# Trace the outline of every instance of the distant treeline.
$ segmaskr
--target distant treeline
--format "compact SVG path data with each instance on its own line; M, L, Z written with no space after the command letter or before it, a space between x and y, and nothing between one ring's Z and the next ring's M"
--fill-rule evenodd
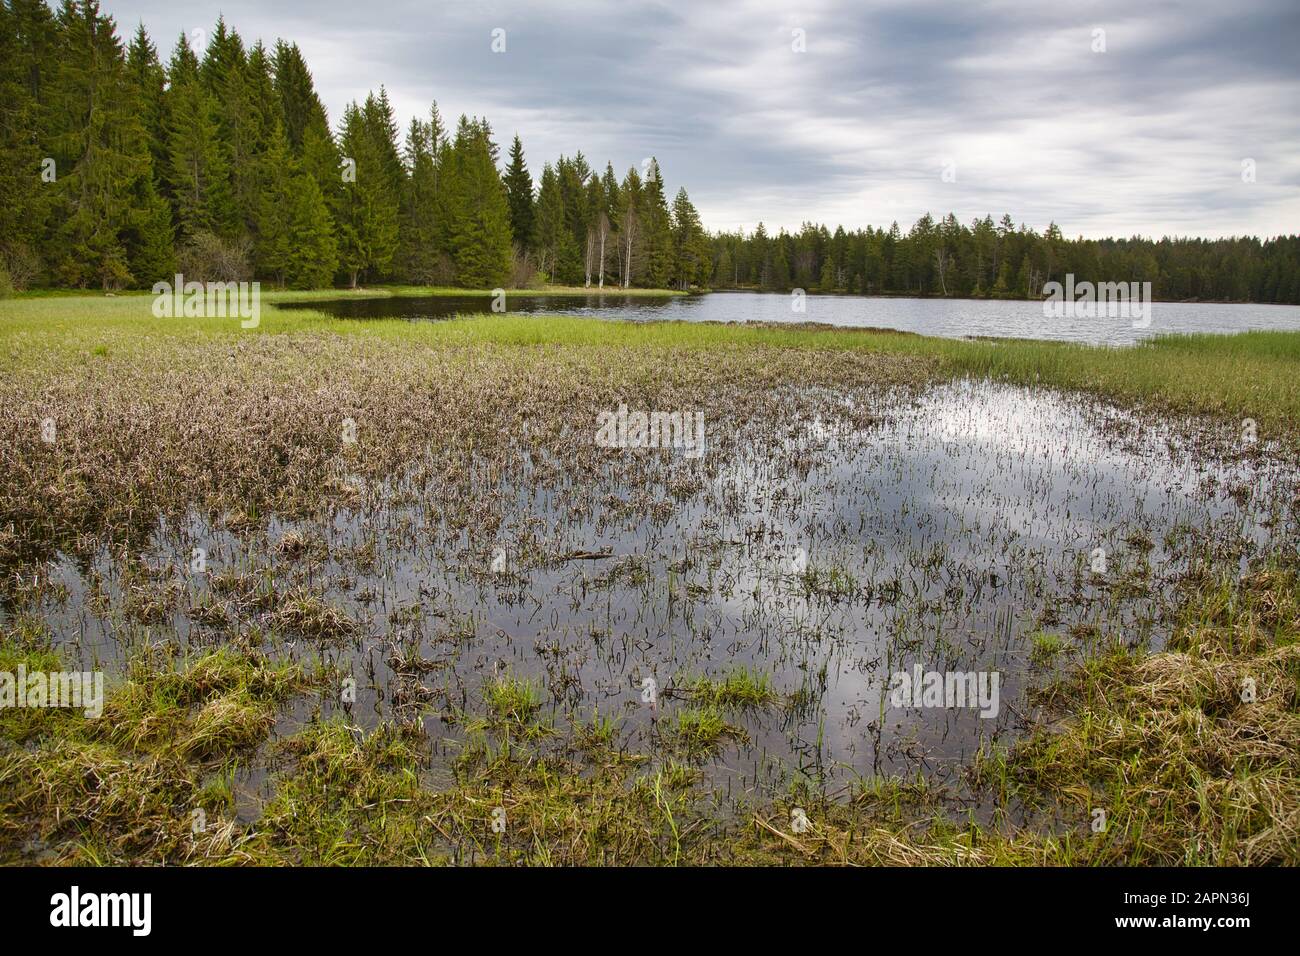
M55 13L43 0L0 0L0 291L37 286L146 288L181 271L190 280L258 279L300 288L378 281L487 288L551 283L655 287L743 287L961 296L1039 296L1044 283L1072 271L1080 281L1152 281L1156 297L1300 302L1300 240L1065 240L1054 225L1042 235L987 218L969 226L925 216L904 236L897 227L846 232L807 224L799 233L707 234L684 188L669 203L658 163L651 157L618 180L611 164L595 170L580 153L545 164L535 184L516 135L504 163L487 119L463 117L449 130L434 103L426 118L413 119L402 142L385 89L349 106L333 130L302 54L292 42L249 46L220 19L200 52L182 35L165 65L142 24L125 46L95 0L65 0Z
M1003 216L997 224L989 216L964 226L951 213L939 222L926 214L904 235L896 223L888 229L868 228L851 232L806 224L797 234L768 235L761 223L751 235L721 233L713 237L712 283L713 288L807 289L825 292L976 297L1039 298L1045 283L1073 274L1077 282L1151 282L1154 298L1300 304L1300 236L1291 235L1263 241L1256 238L1066 239L1054 224L1040 234Z
M126 47L95 0L66 0L55 13L41 0L0 0L0 288L51 285L100 288L147 287L178 272L193 280L258 278L300 288L377 281L493 287L545 281L686 288L707 281L708 239L684 189L669 206L657 162L649 160L619 181L608 163L601 175L579 154L544 166L536 190L516 136L503 174L498 170L499 150L487 120L463 117L448 131L434 104L426 119L413 119L402 144L385 90L349 106L333 131L303 56L293 43L248 47L219 19L201 56L183 35L165 66L142 25Z

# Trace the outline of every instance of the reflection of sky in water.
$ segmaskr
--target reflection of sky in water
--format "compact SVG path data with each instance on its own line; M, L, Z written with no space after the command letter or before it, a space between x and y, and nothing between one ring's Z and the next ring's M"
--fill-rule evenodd
M1300 306L1153 302L1150 326L1134 329L1132 319L1115 316L1047 318L1041 302L1012 300L921 299L901 297L806 296L804 312L794 312L790 294L720 293L669 298L608 293L585 296L534 296L510 291L505 298L505 311L527 314L557 313L623 320L668 320L731 322L816 322L839 326L885 328L943 337L975 336L1050 339L1123 346L1157 334L1201 332L1232 333L1257 329L1300 329ZM279 308L310 308L349 318L394 318L436 320L453 315L492 312L493 298L486 296L414 296L305 302Z
M383 639L396 630L389 616L418 604L419 621L407 622L424 658L441 664L415 681L429 690L433 710L481 712L480 689L494 672L538 676L560 705L617 717L633 751L652 747L651 714L640 702L640 679L653 674L662 689L743 663L772 675L776 689L813 695L805 710L740 718L752 743L728 748L709 770L716 780L745 788L785 767L870 772L951 766L992 738L1006 739L1021 727L1026 684L1045 675L1029 665L1029 635L1040 628L1065 636L1072 625L1095 624L1130 641L1148 632L1157 646L1166 632L1150 596L1119 598L1091 581L1086 567L1093 548L1107 548L1112 577L1129 573L1143 560L1128 538L1140 529L1151 539L1149 578L1160 593L1186 565L1165 552L1165 535L1184 524L1221 543L1267 541L1257 513L1239 508L1225 490L1244 483L1261 490L1283 475L1277 463L1247 469L1204 460L1170 442L1160 428L1077 398L960 382L890 406L881 425L854 431L821 420L795 427L785 447L732 461L703 490L657 519L597 512L593 520L571 521L567 492L524 484L507 489L500 542L518 563L517 535L526 528L553 553L612 549L613 558L518 567L519 578L492 577L482 545L443 536L421 503L383 506L365 521L341 515L327 526L298 525L330 540L330 558L308 580L367 626L368 639L324 653L350 663L361 693L351 719L367 727L393 714L394 681ZM1002 712L986 721L966 711L881 707L890 672L919 664L928 670L999 670ZM120 640L141 640L142 628L98 618L83 606L84 581L66 561L58 572L74 596L49 616L66 643L90 660L118 658ZM205 547L212 569L250 567L245 545L194 517L181 533L159 532L151 562L182 567L193 546ZM844 574L860 591L852 598L809 597L790 564L801 548L811 572ZM372 530L378 537L374 567L359 567L347 556ZM189 626L182 607L171 623L189 640L213 644L221 635ZM433 736L459 739L460 729L433 716L425 721ZM631 493L598 480L592 500ZM298 638L288 653L311 658L320 646ZM684 702L666 694L658 714L670 714ZM279 575L292 575L295 565L276 560ZM306 718L315 701L294 711Z

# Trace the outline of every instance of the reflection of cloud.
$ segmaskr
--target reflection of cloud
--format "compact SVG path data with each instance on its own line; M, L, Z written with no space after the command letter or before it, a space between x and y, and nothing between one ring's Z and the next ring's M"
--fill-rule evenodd
M352 99L386 83L403 127L436 97L445 115L487 114L502 141L519 131L535 173L544 160L580 149L597 166L612 159L619 173L652 153L660 159L672 189L685 183L712 228L799 226L806 219L857 227L954 211L962 218L1006 212L1040 229L1054 218L1068 235L1282 233L1300 221L1300 131L1293 108L1300 92L1292 44L1300 29L1300 9L1290 0L1250 0L1234 5L1097 0L1065 7L991 0L964 3L810 0L796 7L752 0L707 4L675 0L647 4L537 3L283 1L271 7L248 0L225 0L219 7L246 39L287 37L302 46L333 118ZM214 23L218 5L106 0L125 33L142 18L165 54L176 34ZM1240 161L1249 156L1259 163L1258 183L1240 182ZM507 30L507 53L493 55L488 45L493 27ZM939 160L956 162L957 182L941 182ZM807 52L791 51L791 29L806 31ZM1093 29L1106 30L1106 53L1091 52Z

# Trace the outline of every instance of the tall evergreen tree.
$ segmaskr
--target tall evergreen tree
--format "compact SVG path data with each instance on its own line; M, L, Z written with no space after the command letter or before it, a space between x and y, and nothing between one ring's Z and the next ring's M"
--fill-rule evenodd
M644 281L647 286L658 288L667 287L671 277L673 253L672 246L671 219L664 191L661 171L656 159L652 159L646 176L641 206L642 225L641 230L644 253Z
M643 210L643 188L640 177L635 168L629 168L619 189L620 204L618 208L620 263L623 288L629 288L639 263L643 258L641 252L644 242L641 233Z
M183 34L178 41L169 68L168 180L180 241L185 241L206 230L228 240L236 237L243 228L231 189L229 171L220 139L220 129L215 98L206 89L199 72L199 62Z
M40 79L39 51L32 48L32 43L43 43L46 30L53 32L47 9L22 11L24 4L15 2L12 6L0 2L0 292L12 285L24 286L40 277L38 249L44 234L44 219L54 185L43 180L38 93L43 84Z
M348 276L350 286L355 288L361 276L378 276L387 270L396 253L398 240L398 197L393 194L391 179L385 165L384 151L374 139L359 106L354 102L345 111L339 135L339 148L345 159L354 164L355 176L344 182L336 216L338 231L340 264Z
M445 278L438 226L439 199L437 190L438 182L432 124L414 117L409 127L406 140L405 163L407 171L403 187L399 224L399 258L401 272L408 281L431 284Z
M74 286L98 285L106 290L131 284L129 238L140 217L134 203L150 192L141 185L151 177L148 147L139 117L139 107L128 79L124 52L111 18L102 14L96 0L65 0L56 18L57 30L56 65L50 84L51 127L50 142L53 155L60 160L48 256L60 281Z
M689 199L686 189L682 186L676 195L672 209L673 255L672 282L684 291L694 284L702 284L707 281L711 251L697 211Z
M504 179L511 231L514 244L522 252L529 250L533 244L535 215L534 206L533 182L526 165L521 141L517 133L512 142L507 169Z
M142 22L138 27L127 52L128 73L135 86L141 112L140 119L148 142L155 185L160 192L164 187L165 171L168 164L168 140L165 102L167 79L155 47Z
M502 287L508 281L511 267L511 239L506 194L492 156L491 143L487 132L482 126L462 123L453 147L453 161L444 187L449 197L451 248L458 283L467 287L484 288Z
M538 192L535 232L540 268L551 282L559 282L568 265L576 256L572 236L566 225L563 197L558 176L554 167L547 163L543 167Z

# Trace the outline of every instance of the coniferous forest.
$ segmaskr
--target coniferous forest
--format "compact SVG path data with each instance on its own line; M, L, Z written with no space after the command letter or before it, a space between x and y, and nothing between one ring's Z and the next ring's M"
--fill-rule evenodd
M1300 237L1201 239L1066 239L1054 223L1041 233L989 216L964 226L951 214L938 221L926 214L906 232L894 225L851 231L806 223L799 232L708 233L684 187L670 201L656 160L618 176L611 162L599 170L579 152L544 163L534 179L518 134L504 151L486 117L443 118L435 103L402 134L383 86L332 123L314 87L309 66L294 42L248 43L221 19L201 51L182 36L165 56L141 24L128 41L94 0L65 0L55 11L42 0L2 0L0 18L0 292L38 287L145 288L178 272L198 280L254 279L295 288L387 282L486 288L554 283L603 287L804 289L871 294L1036 298L1045 282L1073 273L1080 281L1151 281L1156 298L1300 303Z

